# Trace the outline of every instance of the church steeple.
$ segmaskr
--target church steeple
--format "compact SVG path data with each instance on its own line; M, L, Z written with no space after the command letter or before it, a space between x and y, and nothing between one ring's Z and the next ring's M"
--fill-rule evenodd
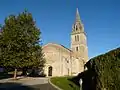
M77 7L76 12L76 22L81 22L79 12Z
M76 33L74 34L78 33L82 33L80 32L84 33L84 28L80 18L79 12L77 7L76 12L76 14L75 21L72 27L72 34Z
M76 57L80 57L85 59L86 62L88 56L87 53L87 40L86 35L84 31L84 27L80 18L79 12L77 7L76 11L76 15L74 24L72 26L71 41L71 49L74 53L76 56Z
M83 71L84 64L88 61L88 52L87 43L87 39L86 35L84 31L84 27L80 18L79 12L77 7L76 12L76 14L74 22L72 26L71 39L71 46L72 54L72 58L75 59L73 62L75 61L76 63L76 60L79 66L78 67L79 70L77 71L81 72L81 69Z

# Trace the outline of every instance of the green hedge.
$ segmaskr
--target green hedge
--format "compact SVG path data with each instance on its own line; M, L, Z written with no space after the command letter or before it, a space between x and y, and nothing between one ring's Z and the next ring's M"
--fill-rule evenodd
M96 57L89 60L91 61L87 62L86 66L88 67L88 71L93 72L92 75L92 82L94 82L94 86L93 84L95 90L120 90L120 48L116 48L118 49L115 49L109 52Z

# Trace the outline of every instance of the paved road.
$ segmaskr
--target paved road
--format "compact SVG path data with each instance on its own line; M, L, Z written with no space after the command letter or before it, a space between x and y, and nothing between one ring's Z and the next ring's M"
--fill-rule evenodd
M8 80L0 80L0 90L58 90L56 89L51 85L48 83L48 78L23 78L25 79L16 80L18 81Z

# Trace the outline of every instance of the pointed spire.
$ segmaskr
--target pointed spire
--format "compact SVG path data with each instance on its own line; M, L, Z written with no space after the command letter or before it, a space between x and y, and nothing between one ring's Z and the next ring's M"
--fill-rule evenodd
M76 22L81 22L79 12L77 7L76 14Z

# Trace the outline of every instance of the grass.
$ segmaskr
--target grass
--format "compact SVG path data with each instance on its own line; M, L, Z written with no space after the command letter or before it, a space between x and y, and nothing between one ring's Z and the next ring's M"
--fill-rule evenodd
M80 90L80 87L68 79L71 79L73 77L52 77L50 80L53 84L64 90Z

